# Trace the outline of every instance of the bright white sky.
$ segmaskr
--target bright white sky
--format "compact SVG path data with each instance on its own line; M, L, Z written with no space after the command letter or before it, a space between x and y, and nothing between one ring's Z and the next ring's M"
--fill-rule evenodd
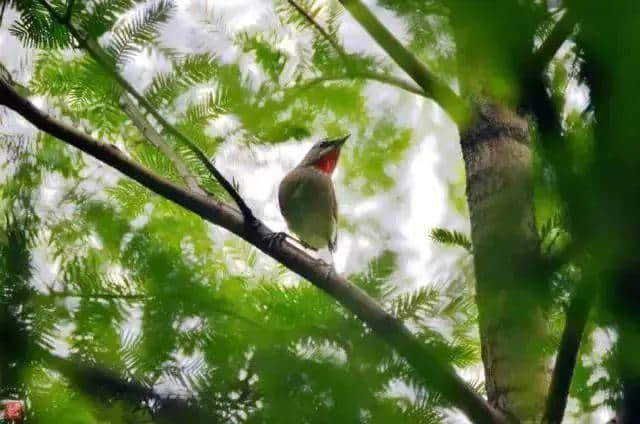
M402 290L454 279L458 274L456 264L463 252L459 249L440 247L429 240L428 232L437 226L469 233L469 219L454 210L449 198L448 185L462 181L463 169L456 126L433 103L417 96L377 83L369 83L365 91L371 113L377 115L392 113L399 124L413 129L413 144L400 163L385 170L397 182L392 190L364 198L357 189L344 185L339 165L334 177L341 215L358 226L352 234L341 230L335 261L338 272L349 273L363 271L369 261L386 248L397 252L400 265L392 281ZM176 0L178 6L173 18L163 31L162 43L184 52L214 51L224 62L239 62L251 78L259 82L263 76L251 57L240 52L231 45L226 34L216 30L222 21L228 31L277 31L283 40L281 47L289 53L291 63L295 64L297 52L310 42L312 34L308 32L292 32L279 26L271 0ZM277 186L283 175L299 161L311 144L325 134L319 134L303 142L292 141L273 146L246 146L229 135L223 149L216 157L216 163L227 177L234 177L239 181L242 193L258 215L275 230L287 229L277 207ZM19 82L28 82L34 54L23 49L7 30L15 15L8 9L0 31L0 60ZM124 76L140 90L147 85L155 73L168 70L168 64L158 55L140 55L123 69ZM340 35L346 50L367 52L385 57L384 53L348 14L343 13ZM41 213L61 213L56 207L57 200L71 182L53 174L40 192ZM90 160L91 169L85 174L92 177L86 184L87 189L97 190L105 184L111 184L118 178L116 173ZM387 10L380 8L372 1L366 1L392 32L405 42L409 38L403 21ZM40 282L51 282L56 278L57 267L48 258L46 247L41 247L35 256ZM27 123L11 114L3 117L4 133L34 134ZM223 117L210 124L211 133L226 135L237 126L232 117ZM223 239L229 236L224 230L211 227L212 239ZM273 261L264 257L257 268L267 272L273 268ZM475 380L481 377L481 367L464 373ZM583 102L584 95L577 91L575 104ZM358 138L352 137L344 149L359 142ZM466 421L459 416L451 416L452 423ZM194 88L189 95L198 95L198 89ZM286 69L281 81L287 81Z

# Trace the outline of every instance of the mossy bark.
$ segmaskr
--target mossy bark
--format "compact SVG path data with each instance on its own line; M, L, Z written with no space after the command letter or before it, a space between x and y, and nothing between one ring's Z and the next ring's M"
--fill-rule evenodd
M540 345L546 336L547 313L544 300L544 284L537 275L539 267L539 241L535 224L533 202L532 151L527 120L512 110L483 101L477 101L471 124L461 133L461 143L466 170L467 196L471 221L480 333L488 399L493 406L524 422L539 420L542 411L549 378L549 369Z

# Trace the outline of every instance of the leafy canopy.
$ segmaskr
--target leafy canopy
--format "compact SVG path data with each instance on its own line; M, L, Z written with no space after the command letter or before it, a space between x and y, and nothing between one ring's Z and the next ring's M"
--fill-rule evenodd
M442 399L422 388L413 370L377 339L362 324L305 281L291 282L284 269L272 266L266 272L255 271L259 253L235 239L214 240L211 229L203 221L123 178L105 187L93 174L96 165L47 135L1 146L12 162L3 172L0 250L2 293L0 307L6 356L16 360L2 362L3 395L29 399L31 418L44 422L146 422L161 418L159 401L149 396L142 402L128 402L110 392L99 396L79 381L55 369L37 353L42 349L63 353L76 363L93 364L174 397L192 399L211 422L398 422L436 423L443 419ZM177 183L185 184L175 163L151 144L122 109L123 89L113 77L112 70L122 73L133 60L155 58L166 65L139 88L143 96L212 158L226 141L268 145L326 135L353 133L359 145L347 147L342 163L345 182L356 185L365 197L392 189L395 183L387 167L401 161L414 142L413 131L368 109L366 89L376 89L362 75L392 76L393 64L375 55L347 53L339 45L342 8L334 2L305 0L297 3L326 30L327 38L287 1L275 0L270 6L276 21L270 31L231 31L214 12L192 26L222 35L233 54L232 61L214 49L181 50L168 46L172 20L182 13L171 0L49 1L50 11L41 0L16 0L8 4L20 13L9 29L37 58L27 89L76 126L119 145L138 162ZM420 340L435 347L442 358L460 368L479 364L480 357L469 260L461 261L461 278L404 292L391 284L399 259L390 249L371 262L366 271L349 277L410 326ZM455 61L446 9L438 1L382 1L378 4L398 15L407 25L410 46L434 71L453 82ZM218 196L222 193L193 154L160 130L202 187ZM108 59L107 66L96 61L52 12L69 20L83 39L98 40ZM596 367L579 366L574 392L584 409L595 389L586 383ZM433 229L431 241L471 249L467 235L445 229ZM53 177L64 181L64 192L43 211L42 190ZM563 223L551 220L540 231L550 250ZM229 117L235 124L225 135L210 130L212 122ZM51 279L43 282L36 266L51 266ZM562 323L558 317L550 343L555 346ZM558 276L558 291L571 276L570 271ZM310 41L290 49L289 44L306 36Z

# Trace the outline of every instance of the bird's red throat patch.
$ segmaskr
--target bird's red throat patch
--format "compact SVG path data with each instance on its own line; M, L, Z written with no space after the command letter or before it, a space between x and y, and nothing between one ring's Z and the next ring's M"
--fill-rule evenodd
M314 163L314 167L320 170L328 175L332 175L332 174L336 167L340 152L340 149L335 149L330 152Z

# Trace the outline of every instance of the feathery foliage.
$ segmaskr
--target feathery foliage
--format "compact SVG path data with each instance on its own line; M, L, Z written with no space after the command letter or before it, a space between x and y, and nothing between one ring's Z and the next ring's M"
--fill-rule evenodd
M446 245L459 246L470 252L472 251L472 244L468 237L462 233L458 231L453 231L442 228L433 228L429 236L433 241Z
M146 422L303 423L438 423L447 419L445 399L429 389L412 368L359 321L315 288L265 259L256 249L219 231L194 216L45 135L18 138L0 128L4 162L0 170L0 295L2 396L25 398L30 405L28 421L142 423ZM386 104L380 84L399 74L396 63L378 52L361 52L340 1L315 0L275 0L250 6L250 19L233 21L215 1L188 5L170 0L15 0L2 2L18 17L2 26L26 48L32 49L33 69L25 89L52 114L99 138L110 141L132 159L177 184L185 185L182 166L210 194L220 200L226 195L195 155L139 108L174 155L165 155L123 109L122 100L127 90L112 76L114 71L125 77L155 109L212 159L234 152L351 133L358 143L344 145L339 178L357 202L367 203L376 195L396 195L398 169L416 143L430 137ZM415 337L459 370L472 371L482 362L471 254L457 255L450 272L433 282L399 280L404 260L373 230L374 259L348 278L405 324ZM387 17L400 23L396 35L434 73L466 95L464 68L487 73L488 89L511 101L519 95L512 70L521 65L494 51L492 37L477 40L479 46L455 46L454 9L462 2L377 0ZM546 355L554 354L561 339L566 303L592 257L565 260L574 227L584 217L565 217L564 209L582 193L562 203L557 172L545 158L541 140L535 140L535 206L542 257L553 264L548 338L539 341ZM595 359L598 340L612 323L603 313L587 329L570 394L578 403L576 417L618 401L620 388L611 345ZM588 174L595 161L594 104L583 113L568 112L563 121L572 174ZM588 55L572 45L563 56L554 59L547 75L554 105L568 109L567 86L589 80L583 68ZM106 389L99 378L84 378L55 365L44 352L55 352L71 362L109 371L121 384L136 382L137 398ZM555 19L539 2L526 3L536 29L499 33L504 46L516 45L532 32L537 42L546 38ZM469 235L436 227L428 235L432 241L474 253ZM479 69L454 57L462 51L493 57L492 67ZM74 37L97 42L107 55L107 63L96 61ZM399 90L395 95L407 102L406 115L421 111L423 99ZM359 212L341 219L341 231L355 232ZM588 239L590 248L607 244L604 237ZM480 393L484 393L483 381L467 380ZM436 113L427 123L441 124ZM519 29L517 19L504 24Z

